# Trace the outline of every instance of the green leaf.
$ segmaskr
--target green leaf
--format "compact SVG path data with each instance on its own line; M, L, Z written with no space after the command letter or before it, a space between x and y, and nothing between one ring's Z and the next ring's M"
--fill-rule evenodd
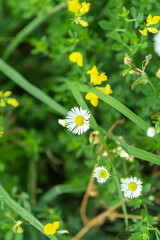
M130 10L130 12L133 18L136 18L136 10L133 6Z
M111 38L117 41L118 42L123 43L123 41L119 33L115 32L109 32L111 33L107 33L106 36Z
M135 28L138 28L139 24L138 20L137 22L136 20L134 23Z
M151 188L151 184L149 183L147 184L145 184L143 188L144 193L145 192L149 192Z
M108 21L104 20L100 20L102 21L98 21L100 22L98 23L100 27L104 30L109 30L111 28Z
M148 83L148 79L143 76L140 77L133 83L131 88L132 88L133 91L135 87L141 84L145 85L146 84Z
M137 17L137 21L142 22L144 17L143 14L144 13L139 13Z
M49 203L58 196L62 194L69 193L74 193L83 192L85 191L87 186L77 185L65 184L63 185L57 185L50 189L44 194L42 196L39 200L38 204L45 203Z

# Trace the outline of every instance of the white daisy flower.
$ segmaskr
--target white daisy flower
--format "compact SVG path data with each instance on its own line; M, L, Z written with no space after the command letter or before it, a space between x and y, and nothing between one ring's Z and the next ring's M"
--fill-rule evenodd
M160 56L160 30L154 37L154 49L157 55Z
M138 198L141 194L142 188L142 184L141 180L136 178L137 177L132 177L124 179L121 185L121 189L124 193L124 196L128 198Z
M110 174L104 166L100 167L96 167L93 172L93 175L96 179L97 177L97 182L102 183L106 181L111 175Z
M83 108L74 107L67 113L66 122L66 126L68 129L70 131L75 134L81 135L84 131L85 133L89 128L89 123L90 113L86 110L81 109Z

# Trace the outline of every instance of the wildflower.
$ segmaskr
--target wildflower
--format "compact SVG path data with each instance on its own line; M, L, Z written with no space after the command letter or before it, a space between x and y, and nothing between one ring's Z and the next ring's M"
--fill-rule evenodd
M154 16L152 19L151 13L147 18L146 23L147 21L147 26L153 25L158 23L160 20L160 16Z
M64 119L58 119L58 122L61 126L66 127L66 120Z
M90 100L91 103L95 108L98 104L98 96L95 94L91 92L90 92L86 94L85 97L86 100Z
M22 229L21 225L23 222L19 220L16 222L15 223L15 224L12 229L13 232L18 233L23 233L23 227Z
M160 56L160 30L154 37L154 49L157 55Z
M156 131L154 127L149 127L147 131L147 136L150 137L154 137L156 133Z
M87 22L81 19L83 18L79 17L75 17L75 23L78 24L79 24L83 27L87 27L89 25L88 22Z
M7 92L0 91L0 107L5 107L6 105L7 104L12 105L14 107L18 107L19 105L18 101L16 99L12 98L10 98L10 95L13 93L10 91L5 91Z
M143 36L147 36L148 35L148 31L154 34L158 33L158 30L156 28L150 27L149 26L156 24L160 21L160 16L154 16L152 19L151 13L147 18L146 22L146 26L143 30L139 30L139 31Z
M94 170L93 175L96 179L97 177L97 182L102 183L106 181L111 175L110 174L104 166L100 167L96 167Z
M53 224L49 223L44 226L44 233L48 235L52 235L56 233L57 229L59 228L60 222L58 221L54 221L56 222L51 223Z
M89 136L89 142L94 145L96 145L99 141L99 137L98 136L99 132L95 131L93 132L91 132Z
M79 0L70 0L68 4L68 9L69 11L74 13L75 15L75 22L76 24L80 24L82 27L86 27L88 26L88 22L87 22L83 20L82 20L81 16L85 14L89 11L90 7L90 3L82 2L82 4L79 3Z
M72 52L69 56L69 58L71 62L75 62L78 66L82 67L83 65L83 57L81 53L79 52Z
M131 61L132 63L132 58L126 54L124 58L124 64L126 65L130 65Z
M68 11L75 13L79 13L78 12L81 8L81 3L80 5L79 0L71 0L70 2L69 0L68 7Z
M104 87L97 87L97 89L98 89L105 93L105 94L109 94L108 95L113 93L113 92L110 85L108 84Z
M90 113L86 110L81 109L83 108L73 107L68 113L66 119L66 124L69 131L73 132L73 134L77 134L79 135L85 132L89 129L89 123Z
M105 73L106 72L104 72L99 75L99 73L97 67L94 65L92 69L87 71L87 75L88 73L90 75L91 83L93 83L99 85L104 81L108 80L107 79L107 77Z
M141 194L142 188L142 184L141 180L136 178L137 177L132 178L134 177L132 177L124 179L121 185L121 189L124 193L124 196L130 198L138 198Z

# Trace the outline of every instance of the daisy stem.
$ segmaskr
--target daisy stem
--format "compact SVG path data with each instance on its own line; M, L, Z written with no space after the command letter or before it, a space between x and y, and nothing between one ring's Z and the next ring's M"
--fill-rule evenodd
M91 115L91 124L93 128L94 129L99 131L99 137L102 144L104 148L108 154L109 159L112 167L113 173L116 175L116 172L111 155L110 154L108 146L105 140L104 139L104 134L102 133L100 128L97 123L92 114ZM67 82L67 84L73 95L80 106L84 107L84 109L88 109L89 111L88 107L85 102L76 84L69 82ZM127 230L128 224L127 211L123 197L120 187L120 183L118 178L117 176L114 176L117 187L117 190L122 204L122 208L125 218L124 217L126 228Z
M104 141L104 137L101 132L99 132L99 136L100 140L108 155L110 163L111 164L114 176L117 187L117 190L122 204L122 208L125 218L124 217L126 228L127 231L128 225L127 210L125 204L122 193L120 189L121 188L120 185L119 179L118 179L116 171L114 166L112 157L109 151L108 145L107 144L105 140Z

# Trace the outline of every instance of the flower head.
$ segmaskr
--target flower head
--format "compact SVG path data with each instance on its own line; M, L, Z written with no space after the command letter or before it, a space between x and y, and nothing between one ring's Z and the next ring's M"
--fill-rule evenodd
M106 76L105 72L104 72L99 75L99 73L97 67L94 65L91 70L88 70L87 73L88 74L90 75L91 83L93 83L97 85L100 85L102 82L107 80L107 76Z
M150 137L154 137L156 133L156 131L154 127L149 127L147 131L147 136Z
M69 55L69 59L71 62L75 62L78 66L82 67L83 65L83 57L81 53L79 52L73 52Z
M80 5L79 0L70 0L68 4L68 11L75 13L79 13L78 12L81 8L81 3Z
M111 175L110 174L104 166L100 167L96 167L94 170L93 175L96 179L97 177L97 182L102 183L106 181Z
M146 22L146 26L143 30L139 30L139 31L143 36L147 36L148 35L148 31L154 34L158 33L158 32L157 28L149 27L150 26L156 24L160 21L160 16L154 16L153 19L151 15L152 14L148 15Z
M54 221L56 222L51 223L53 224L49 223L44 226L44 233L48 235L52 235L56 233L57 229L59 228L60 222L58 221Z
M19 105L18 101L16 99L12 98L10 98L10 95L13 93L10 91L5 91L7 92L0 91L0 107L5 107L6 105L6 103L13 106L14 107L18 107Z
M86 94L85 97L86 100L90 100L90 102L95 108L98 104L98 96L95 94L91 92L90 92Z
M154 49L158 56L160 56L160 30L154 37Z
M108 94L108 95L113 93L113 90L112 90L110 85L108 84L104 87L97 87L97 88L106 94Z
M66 122L66 126L68 130L75 134L81 135L84 131L85 133L89 128L89 123L90 113L86 110L81 109L83 108L74 107L67 113Z
M158 23L160 20L160 16L154 16L153 19L151 15L152 14L148 15L147 20L146 19L147 26L153 25Z
M142 188L142 184L141 180L136 178L137 177L132 177L124 179L121 185L121 189L124 193L124 196L130 198L138 198L141 194Z

